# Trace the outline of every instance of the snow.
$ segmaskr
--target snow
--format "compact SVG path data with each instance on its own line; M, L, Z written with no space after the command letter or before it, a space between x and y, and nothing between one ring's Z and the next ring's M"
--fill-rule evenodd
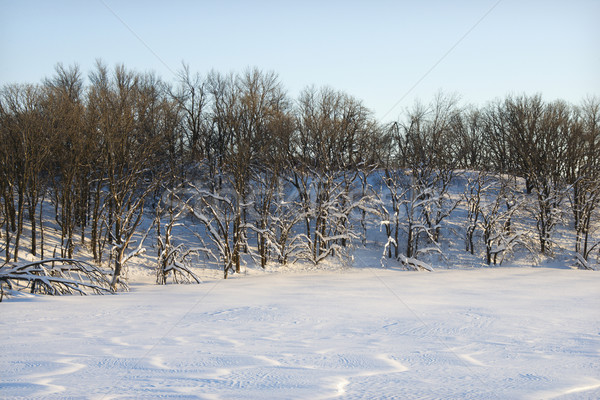
M206 278L202 284L159 286L132 282L130 292L101 296L16 296L0 304L0 398L42 398L139 399L169 398L230 399L402 399L421 398L468 399L600 399L600 274L591 271L551 268L482 268L415 273L395 269L369 268L359 260L356 267L314 271L301 268L266 272L251 269L228 280Z

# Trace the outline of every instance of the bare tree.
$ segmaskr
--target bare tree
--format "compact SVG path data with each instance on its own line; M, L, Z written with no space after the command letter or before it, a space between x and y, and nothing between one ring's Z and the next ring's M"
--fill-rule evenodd
M474 235L479 223L479 221L481 214L481 207L482 195L484 195L488 188L488 178L487 173L483 171L479 171L478 173L467 173L466 177L466 183L463 195L464 200L467 210L467 219L465 236L466 250L472 254L475 252L474 239Z
M36 217L40 198L44 196L43 173L47 166L50 146L44 134L44 128L42 107L43 101L43 92L38 86L30 85L10 85L3 88L0 103L0 113L2 132L2 182L4 206L2 207L8 220L12 220L13 232L15 232L15 241L13 251L14 261L18 259L20 239L23 231L23 222L26 205L31 231L31 253L35 256L37 252L37 236ZM6 237L6 258L9 259L11 232L7 229L5 233ZM13 202L15 193L17 197L17 207Z
M462 110L459 114L454 116L452 135L447 144L451 149L453 161L452 163L459 168L471 170L478 170L487 168L486 161L488 154L484 146L484 135L483 131L484 125L484 116L483 112L476 108L471 107L465 110Z
M409 166L411 173L412 197L419 200L428 229L434 242L439 242L442 221L450 216L460 201L452 199L449 194L449 189L454 177L456 165L448 144L452 141L460 121L461 110L458 106L458 98L440 93L428 109L418 104L408 116L410 123L403 125L407 139Z
M489 176L489 183L483 191L478 205L480 217L476 226L482 231L485 248L485 260L488 265L502 263L506 255L512 252L515 247L520 245L530 250L527 240L527 233L514 227L511 221L515 213L523 210L526 198L518 194L514 179Z
M290 189L285 180L281 179L274 194L274 209L270 216L270 231L272 235L272 239L268 237L269 243L276 253L278 262L283 265L290 262L292 263L301 257L301 252L304 245L301 234L296 229L296 225L305 220L305 204L300 201Z
M142 221L147 199L155 190L162 177L161 164L170 154L164 151L165 143L169 143L172 137L171 109L163 98L160 83L151 76L144 76L128 70L123 66L115 67L112 76L102 64L98 63L96 72L90 76L94 86L89 99L95 113L93 120L96 124L93 128L101 137L100 157L102 174L98 176L94 212L94 218L101 218L101 225L111 245L111 258L114 263L112 285L116 288L126 263L129 259L143 252L143 238L138 240L138 245L134 250L128 251ZM99 229L97 220L92 228L92 235L98 240Z
M553 103L544 104L540 96L528 97L524 96L519 98L507 98L506 103L506 109L511 145L527 183L528 192L534 190L537 201L537 207L535 213L540 249L543 254L551 251L552 242L551 235L557 222L561 204L565 196L565 186L563 170L570 120L570 110L566 103L558 101Z
M215 135L217 169L224 173L214 175L219 177L218 188L223 185L223 178L228 179L235 194L228 199L235 208L235 216L233 222L233 260L236 272L240 272L240 252L247 251L247 222L251 180L257 164L264 160L263 155L271 145L270 140L275 137L272 133L278 119L287 106L286 96L276 74L272 72L263 72L257 69L248 69L243 74L223 76L215 73L209 75L208 81L212 104L213 124Z
M516 152L512 145L506 102L496 100L482 109L482 117L481 126L483 138L483 142L480 151L484 157L487 166L489 170L501 173L508 173L520 176L524 175L522 170L519 166L518 159Z
M201 244L200 250L204 252L215 261L221 264L225 279L232 273L239 273L241 261L238 250L244 243L240 242L246 238L235 234L235 229L239 227L234 225L238 216L238 207L230 196L220 194L214 189L212 190L195 186L191 183L191 187L195 190L194 199L190 204L188 209L197 220L203 225L205 235L197 234L197 238L200 240ZM210 245L204 243L206 237ZM216 253L212 250L216 248Z
M185 140L182 144L188 152L189 161L194 162L200 162L206 158L207 165L214 165L214 152L211 147L212 147L209 125L210 125L208 107L209 109L209 91L207 81L198 74L192 74L188 65L183 64L182 70L179 73L178 78L179 86L176 92L171 93L172 98L176 100L183 114L182 127L185 136Z
M573 212L576 216L575 231L575 250L579 265L587 269L591 269L590 264L590 257L593 251L597 249L600 245L600 241L593 241L592 238L594 223L598 221L598 213L597 209L600 202L600 187L599 172L597 171L582 171L582 175L578 179L572 186L572 190L568 191L568 196Z
M385 174L383 181L388 191L388 196L391 203L391 210L385 209L387 217L383 219L382 224L386 230L387 240L386 247L388 254L388 258L392 258L392 248L393 250L393 257L398 258L400 251L399 235L401 228L401 218L402 220L401 210L402 206L406 204L404 200L407 198L407 194L409 190L409 186L406 182L407 178L403 170L390 168L386 168L384 172ZM409 257L412 256L414 239L413 236L414 231L413 227L414 223L413 219L414 213L411 209L407 209L405 221L407 225L406 231L407 235L407 243L406 250Z
M176 244L174 241L173 229L181 224L181 218L187 214L189 207L189 202L192 198L191 196L186 202L173 190L165 190L161 200L155 209L155 218L154 225L156 229L157 249L157 276L156 283L160 285L166 285L170 276L174 283L189 283L193 282L200 283L200 278L191 270L191 260L193 256L197 255L198 250L186 246L182 243Z
M349 220L349 216L358 204L355 199L349 199L349 193L356 179L359 166L368 163L373 163L377 156L371 146L376 142L371 138L379 132L372 120L369 110L364 107L361 102L346 94L327 87L322 88L308 87L302 91L298 100L296 115L296 133L294 137L295 149L292 182L296 188L302 206L305 229L304 238L308 247L309 258L316 263L344 248L345 244L358 237Z
M353 194L353 198L359 195L361 202L358 206L360 213L360 225L362 230L361 237L363 245L367 244L368 221L371 217L375 217L381 220L386 211L382 200L379 194L370 181L370 178L374 177L377 170L376 164L367 164L364 162L357 166L358 176L360 183L360 191Z
M279 172L270 168L264 167L254 172L252 181L254 189L251 194L252 198L252 202L256 216L256 223L257 245L261 267L264 269L269 259L269 254L274 243L273 239L276 235L272 232L274 227L271 223L271 218L274 211L277 191L280 181Z
M565 158L566 170L566 178L571 188L568 192L568 197L573 217L575 233L575 249L578 259L578 264L586 268L590 268L590 256L599 243L593 242L591 237L594 223L597 219L597 210L600 203L600 145L600 99L592 97L585 99L582 105L574 110L574 114L571 122L567 153Z
M51 173L53 180L53 194L52 198L55 207L56 221L61 229L61 257L72 258L75 250L75 228L78 222L83 225L85 219L82 215L87 199L86 191L87 185L85 171L83 167L90 155L86 151L86 138L83 124L84 106L82 99L83 89L83 81L78 66L72 66L67 68L58 63L55 75L45 80L44 85L46 89L45 103L44 108L49 117L47 129L52 138L53 166Z

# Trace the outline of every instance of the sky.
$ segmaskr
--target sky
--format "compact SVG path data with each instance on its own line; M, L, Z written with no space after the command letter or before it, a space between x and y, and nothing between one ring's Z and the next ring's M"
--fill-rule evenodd
M487 102L511 94L540 94L548 101L560 99L577 104L587 96L600 95L600 0L535 1L531 0L427 1L336 1L194 1L58 0L48 1L20 0L0 0L0 85L15 83L38 83L52 74L58 62L68 65L77 64L85 75L92 71L97 58L110 66L122 63L128 68L141 72L153 71L166 81L173 81L184 61L192 72L205 74L214 69L220 72L240 72L249 67L276 72L290 96L295 97L306 85L329 86L360 99L381 122L394 121L417 100L428 104L438 92L460 95L463 104L483 105Z

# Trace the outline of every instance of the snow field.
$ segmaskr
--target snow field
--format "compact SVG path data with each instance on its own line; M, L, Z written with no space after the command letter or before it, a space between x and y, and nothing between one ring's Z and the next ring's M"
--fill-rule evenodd
M268 273L235 279L207 281L199 285L132 285L132 292L106 296L20 297L2 305L0 360L0 397L14 399L48 398L135 399L173 398L222 399L508 399L600 399L600 275L589 271L536 268L497 268L416 273L379 269L357 268L326 272Z

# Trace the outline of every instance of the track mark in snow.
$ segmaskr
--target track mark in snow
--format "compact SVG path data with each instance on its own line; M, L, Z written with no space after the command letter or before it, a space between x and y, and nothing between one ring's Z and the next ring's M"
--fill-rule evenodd
M259 360L264 361L270 366L281 366L282 364L276 360L269 358L266 356L255 356L253 357Z
M374 357L384 362L393 368L391 370L379 371L367 371L363 373L354 376L366 376L366 377L386 374L404 372L409 370L409 368L405 366L396 360L391 358L385 354L380 354Z
M179 345L185 345L189 344L189 340L183 337L174 337L173 340Z
M216 394L202 394L201 397L202 399L209 400L221 400L224 399Z
M473 357L474 355L483 354L480 352L475 352L477 353L463 354L458 354L459 357L464 360L474 365L478 366L487 367L487 365L485 364Z
M489 366L485 364L479 360L474 357L480 354L483 354L485 352L481 351L468 353L460 352L460 349L465 347L456 347L452 348L447 349L459 358L468 363L476 366L487 367Z
M342 377L336 386L337 391L336 396L341 396L345 394L346 392L345 388L350 382L350 381Z
M544 377L532 374L520 374L519 377L530 381L547 381L548 379Z
M235 347L242 347L243 345L244 344L240 341L226 337L223 337L219 339L225 342L230 343Z
M381 354L377 356L377 358L386 362L392 367L395 369L389 372L404 372L409 370L409 368L405 366L398 361L392 358L385 354Z
M332 397L338 397L346 394L346 387L350 384L352 379L364 377L372 377L374 376L405 372L410 369L393 358L386 354L379 354L374 357L388 364L392 368L388 370L375 370L362 372L348 376L336 376L337 382L335 386L336 390L336 394Z
M320 354L321 355L334 352L336 350L333 348L329 348L331 349L325 349L317 351L316 350L316 354Z
M33 382L37 385L44 386L46 389L42 391L35 393L34 396L46 396L48 395L60 393L65 391L67 389L63 386L50 383L52 382L53 378L45 378L47 379L42 379L35 382Z
M56 363L67 365L65 367L52 371L27 376L26 379L31 379L36 384L46 387L46 390L36 393L35 396L48 395L62 392L66 390L64 386L53 384L52 382L55 376L66 375L72 374L86 367L86 365L84 364L73 362L74 359L70 358L62 358L64 359L55 360Z
M224 379L225 376L229 375L233 372L229 369L222 368L218 368L212 373L205 375L211 379L220 380Z
M62 358L64 359L55 360L56 364L57 363L68 365L66 367L50 372L37 374L29 376L31 378L49 377L51 376L71 374L78 371L86 366L85 364L77 363L73 362L73 358Z
M398 322L394 322L392 323L387 324L383 326L382 325L382 329L386 329L391 327L394 326L398 326L399 324Z
M116 345L127 347L133 346L132 345L122 340L121 338L117 337L112 337L111 339L110 337L110 342Z
M161 356L154 356L150 358L149 363L153 366L159 369L166 370L170 369L164 362Z
M551 399L556 398L567 395L572 394L594 390L600 388L600 380L592 378L587 378L586 383L573 387L563 390L555 392L548 392L538 393L530 398L544 398Z

